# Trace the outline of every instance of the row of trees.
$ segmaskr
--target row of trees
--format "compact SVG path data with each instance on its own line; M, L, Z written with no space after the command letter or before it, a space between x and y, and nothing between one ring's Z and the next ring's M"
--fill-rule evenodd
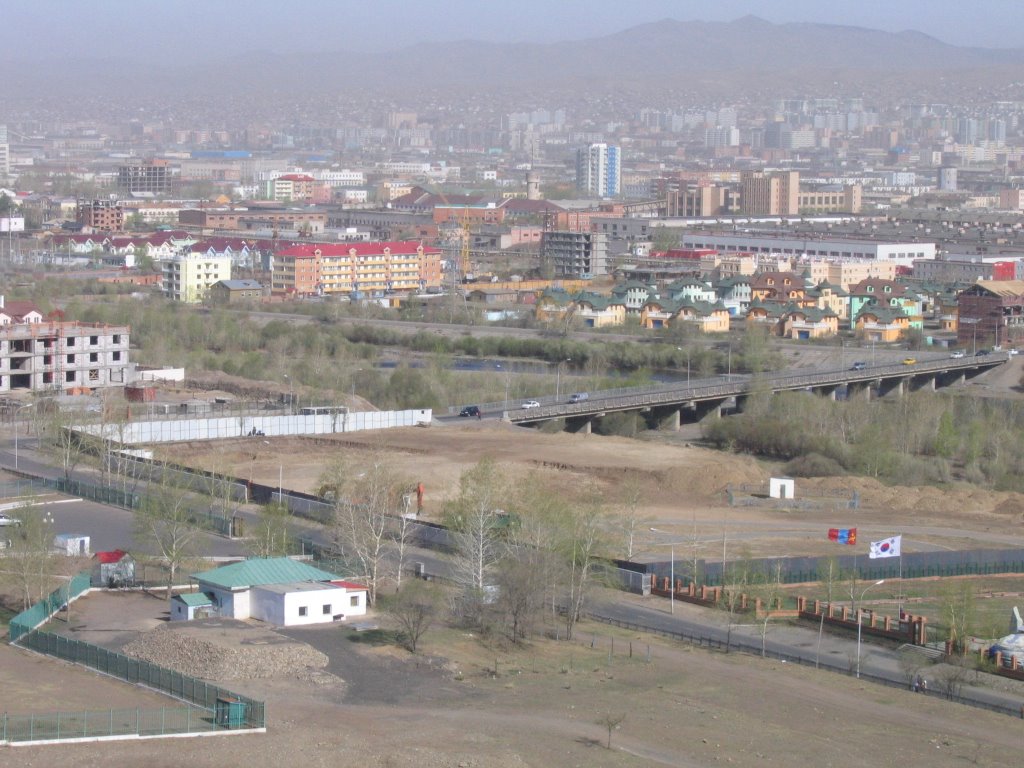
M462 624L484 631L499 631L516 643L533 632L541 614L559 618L570 637L595 579L595 564L615 551L613 515L598 498L571 499L551 488L518 484L490 459L484 459L461 476L458 495L445 506L445 522L451 532L454 549L451 562L453 588L448 598L450 614ZM395 473L380 456L356 463L338 463L323 474L321 489L336 496L332 541L337 552L367 585L372 601L401 589L410 521L401 512L408 508L412 484ZM413 603L422 609L422 598Z
M706 430L706 438L719 447L789 461L786 471L803 476L855 473L908 484L945 482L958 478L1004 490L1024 491L1024 403L932 393L915 393L874 402L833 401L803 393L782 393L773 396L767 392L751 396L743 413L711 424Z

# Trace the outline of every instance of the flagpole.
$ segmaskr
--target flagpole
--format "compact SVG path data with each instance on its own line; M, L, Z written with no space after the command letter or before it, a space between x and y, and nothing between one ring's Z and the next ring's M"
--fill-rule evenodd
M902 533L900 534L899 573L899 585L898 608L898 613L899 619L902 623L903 615L902 605L903 595L902 555Z

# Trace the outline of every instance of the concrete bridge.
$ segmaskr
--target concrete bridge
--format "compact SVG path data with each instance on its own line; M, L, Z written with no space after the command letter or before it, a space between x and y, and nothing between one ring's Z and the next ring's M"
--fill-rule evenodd
M516 424L534 424L554 419L565 419L568 430L589 432L592 420L614 412L638 411L644 414L650 427L678 430L682 421L699 421L720 416L723 408L734 402L736 409L741 411L747 398L757 392L807 391L834 399L838 390L845 389L849 398L859 397L870 398L873 390L878 397L925 389L929 390L961 383L1007 362L1010 354L999 352L960 359L932 356L913 363L870 365L854 370L818 369L792 370L755 376L736 374L673 384L597 391L588 393L588 399L582 402L567 402L568 396L538 399L539 407L524 409L519 404L492 403L480 406L485 416L499 416Z

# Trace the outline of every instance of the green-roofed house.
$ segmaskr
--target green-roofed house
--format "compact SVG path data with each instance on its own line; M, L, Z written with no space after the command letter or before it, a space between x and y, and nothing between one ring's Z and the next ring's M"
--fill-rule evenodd
M193 618L202 613L237 619L256 619L280 626L289 626L328 622L367 613L367 590L364 586L343 580L337 576L300 561L285 557L272 558L254 558L192 575L198 584L198 593L176 596L172 602L184 606L177 617L172 604L172 619Z
M189 620L208 617L216 614L211 597L205 593L198 592L175 595L171 600L170 621Z

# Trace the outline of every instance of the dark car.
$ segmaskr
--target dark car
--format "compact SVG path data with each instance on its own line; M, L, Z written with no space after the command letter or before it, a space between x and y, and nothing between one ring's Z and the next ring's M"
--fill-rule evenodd
M481 417L481 412L479 407L475 405L467 406L462 409L459 414L460 417Z
M986 356L990 354L990 351L986 349L981 349L981 350L976 351L975 356L981 357L979 356Z
M866 364L860 361L856 361L851 367L851 370L856 371L861 371L866 369Z

